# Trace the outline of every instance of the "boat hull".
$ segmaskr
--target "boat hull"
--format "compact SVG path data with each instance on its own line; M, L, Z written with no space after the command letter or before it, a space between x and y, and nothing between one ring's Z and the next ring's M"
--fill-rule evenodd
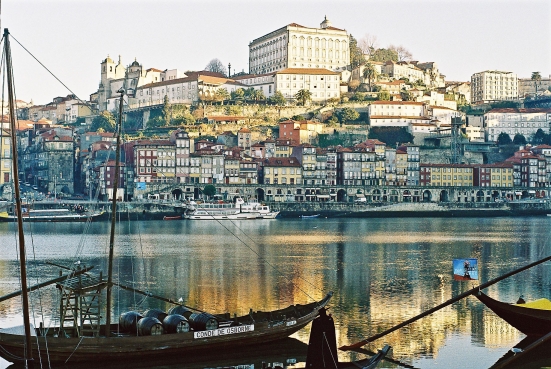
M528 336L542 336L550 332L551 332L551 310L534 309L506 303L495 300L480 292L475 295L482 303L492 310L495 314L520 331Z
M277 323L265 321L251 321L245 325L227 328L234 329L236 333L227 334L209 337L195 337L195 333L203 333L208 336L210 331L178 333L153 336L133 336L66 338L62 337L43 336L33 337L32 342L33 358L40 358L55 363L67 363L130 360L160 358L178 355L184 358L187 353L195 358L199 355L211 356L217 350L227 350L242 347L254 348L258 344L279 340L287 337L306 326L318 315L320 309L326 305L331 297L331 293L321 301L300 307L308 307L309 312L299 317L293 317ZM0 329L0 345L4 350L0 350L0 356L11 362L15 362L15 357L24 357L24 335L4 333ZM119 325L111 325L111 330L116 332ZM239 332L239 327L243 327L243 332ZM253 330L249 329L250 325L254 326Z

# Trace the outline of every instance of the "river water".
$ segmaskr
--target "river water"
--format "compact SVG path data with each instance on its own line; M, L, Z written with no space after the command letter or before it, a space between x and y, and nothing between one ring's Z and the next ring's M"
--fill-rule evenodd
M480 282L485 282L509 271L551 254L550 238L551 220L548 216L508 218L295 219L246 221L138 221L122 223L118 231L114 267L118 282L173 299L182 298L186 304L214 313L247 314L250 308L264 311L320 299L329 291L335 291L329 310L335 319L338 345L349 344L391 327L475 286L476 282L457 282L452 279L452 260L458 258L478 258ZM393 346L393 358L415 368L488 368L525 336L498 318L473 297L469 297L366 346L372 352L388 343ZM57 276L60 270L43 262L71 265L78 261L105 271L109 239L107 221L88 225L79 223L38 223L25 225L30 281L31 285ZM545 263L492 286L485 291L496 299L513 302L522 294L526 300L551 296L551 264ZM16 237L13 224L1 223L0 228L0 296L19 289ZM35 325L44 317L46 326L52 325L51 316L57 309L57 289L50 287L31 294ZM127 310L171 307L154 299L115 289L114 317ZM297 361L296 367L304 367L305 349L300 342L308 342L309 326L294 335L289 347L278 349L282 363ZM22 323L20 298L0 303L0 328ZM340 360L363 358L361 353L339 352ZM228 359L223 365L247 364L249 359L244 357ZM396 363L384 362L381 367L398 367ZM10 364L0 360L0 369Z

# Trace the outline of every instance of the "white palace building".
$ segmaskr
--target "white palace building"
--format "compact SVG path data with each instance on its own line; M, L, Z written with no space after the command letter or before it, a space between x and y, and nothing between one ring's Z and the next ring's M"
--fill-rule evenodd
M332 27L330 21L325 18L318 28L308 28L295 23L290 24L256 39L249 44L249 74L262 74L274 72L288 68L320 68L335 71L343 70L350 64L349 45L349 36L346 30Z

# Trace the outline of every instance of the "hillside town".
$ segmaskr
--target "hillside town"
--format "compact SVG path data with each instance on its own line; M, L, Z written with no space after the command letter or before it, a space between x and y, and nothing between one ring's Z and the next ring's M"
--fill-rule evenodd
M202 198L205 186L213 184L218 196L230 200L232 194L243 194L245 186L255 189L250 193L259 201L413 201L452 201L447 195L432 199L422 188L456 188L453 202L500 201L548 197L551 180L551 78L543 78L539 71L524 79L509 71L473 71L470 81L448 81L435 61L418 62L402 49L363 47L344 28L334 27L326 17L317 28L291 23L249 42L249 71L236 72L216 59L200 72L142 66L136 59L129 64L108 56L100 62L100 84L85 101L70 93L41 106L17 100L18 132L21 182L51 197L70 196L107 200L113 197L115 154L114 128L119 118L119 102L123 101L123 127L122 168L117 197L125 200ZM7 199L13 196L8 116L2 118L0 197ZM355 188L353 195L338 193L336 186Z

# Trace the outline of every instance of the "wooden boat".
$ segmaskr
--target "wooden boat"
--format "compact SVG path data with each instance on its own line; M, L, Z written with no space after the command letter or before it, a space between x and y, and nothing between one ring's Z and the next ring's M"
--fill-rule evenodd
M40 358L41 363L64 363L72 366L76 363L134 361L151 358L161 359L173 355L177 356L212 357L213 353L228 349L245 348L285 338L309 324L329 302L333 293L328 293L323 299L304 305L292 305L284 309L269 312L253 311L246 315L230 319L229 314L213 315L184 306L180 303L113 282L113 267L117 205L117 197L113 196L111 207L111 221L107 280L101 274L81 273L79 262L74 272L82 275L55 280L60 294L59 325L46 328L34 328L30 323L26 270L25 238L23 232L23 221L19 186L16 181L15 187L20 257L20 269L22 305L23 326L0 329L0 356L11 362L24 361L27 367L33 367L34 358ZM168 314L161 311L155 316L130 312L120 315L119 324L112 324L112 291L115 286L170 303L182 310ZM7 62L11 134L13 144L12 149L13 171L18 174L13 83L11 72L11 55L9 47L9 31L4 29L4 51ZM120 88L119 117L115 132L116 137L115 168L113 193L117 193L120 174L121 127L122 123L124 90Z
M501 302L491 298L480 291L479 293L474 295L485 305L489 308L497 315L514 327L523 333L529 336L541 336L551 332L551 301L544 299L539 299L534 301L521 304L513 304Z
M182 216L180 215L176 215L178 216L163 216L163 220L178 220L182 219Z
M332 295L330 292L323 300L305 305L293 305L284 309L267 312L255 312L229 320L221 316L215 316L220 328L209 330L200 330L178 333L141 336L122 331L120 324L112 324L109 337L80 330L80 334L73 329L49 328L46 334L42 329L33 329L32 350L33 357L57 363L76 363L81 362L145 360L174 356L199 355L212 355L212 351L252 347L256 345L285 338L304 327L318 316L318 311L328 303ZM24 341L21 327L0 329L1 357L12 362L18 357L24 357ZM84 289L95 289L107 281L81 278ZM79 284L77 280L68 280L60 285L65 288ZM96 332L103 332L106 326L102 325Z
M68 209L46 209L42 210L28 209L23 208L22 217L24 221L33 222L79 222L97 219L103 215L104 211L92 212L75 212ZM0 212L0 221L13 221L17 219L16 215L5 212Z

